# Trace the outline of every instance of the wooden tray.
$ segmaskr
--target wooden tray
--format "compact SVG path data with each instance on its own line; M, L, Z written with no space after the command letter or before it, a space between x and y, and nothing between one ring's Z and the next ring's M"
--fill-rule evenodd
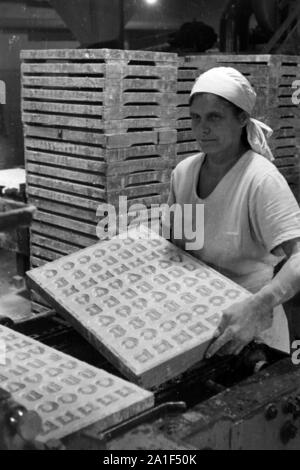
M1 388L11 393L14 399L29 410L35 410L41 417L43 424L43 432L37 437L37 441L46 442L51 439L59 439L71 434L96 422L99 427L99 431L103 431L153 406L154 398L151 393L108 373L104 370L98 369L5 327L0 325L1 354L0 359L0 384Z
M220 320L222 310L238 300L244 299L251 294L159 236L149 240L151 232L146 229L131 229L127 238L116 237L109 241L100 243L27 273L30 286L42 295L54 309L68 319L78 331L112 362L125 376L147 388L152 388L180 374L202 358Z

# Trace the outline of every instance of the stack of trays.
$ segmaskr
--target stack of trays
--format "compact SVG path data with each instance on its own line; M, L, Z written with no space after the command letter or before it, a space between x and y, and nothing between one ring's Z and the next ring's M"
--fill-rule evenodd
M300 64L299 56L283 56L279 55L272 58L275 78L275 86L273 92L273 98L270 104L270 115L269 122L274 130L274 134L271 142L271 146L276 159L276 164L281 173L285 176L298 201L300 201L300 176L299 167L300 145L300 119L299 102L299 93L295 94L299 88L295 82L299 80Z
M184 57L180 57L178 65L178 75L177 98L177 133L176 156L175 166L182 160L187 157L200 151L199 146L192 133L189 105L190 94L193 84L200 73L198 70L198 64L195 66L189 66Z
M28 201L38 208L31 230L31 267L38 266L97 242L96 226L101 218L97 210L101 204L112 204L118 209L119 196L127 196L128 212L132 204L141 203L148 207L166 201L169 188L170 175L176 155L176 118L177 54L110 50L65 50L23 51L22 56L22 115L24 127Z

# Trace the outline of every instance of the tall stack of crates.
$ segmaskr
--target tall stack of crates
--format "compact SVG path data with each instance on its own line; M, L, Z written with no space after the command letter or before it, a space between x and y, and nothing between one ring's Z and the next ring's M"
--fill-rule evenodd
M22 51L22 114L24 133L28 201L38 208L31 229L31 266L35 267L97 242L96 227L101 217L97 211L100 205L108 203L114 205L118 213L119 196L127 196L128 211L133 204L140 203L148 206L166 201L169 188L170 175L176 156L176 118L177 54L98 49L100 50L62 50Z
M300 76L300 58L297 56L279 56L272 56L272 71L270 79L270 95L269 108L266 112L269 122L274 131L274 135L271 141L271 146L276 158L276 164L281 172L288 181L299 202L300 202L300 173L299 169L300 147L300 107L295 98L296 86L296 82Z
M295 56L267 55L198 55L179 58L177 98L177 128L178 132L177 141L177 163L195 152L199 147L193 137L191 130L191 123L189 111L189 95L195 79L202 73L213 67L220 66L234 67L246 76L257 92L257 102L252 116L269 124L275 132L269 142L275 157L275 164L288 181L295 195L300 203L300 178L299 167L300 145L300 108L292 99L295 89L295 82L300 75L300 59Z

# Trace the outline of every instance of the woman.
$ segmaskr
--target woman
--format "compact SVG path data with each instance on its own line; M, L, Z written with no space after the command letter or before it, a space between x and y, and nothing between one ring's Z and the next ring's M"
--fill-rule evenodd
M281 304L294 296L300 289L300 212L299 207L286 181L271 161L273 157L263 131L267 131L268 136L272 133L271 129L250 117L256 101L256 94L247 79L235 69L228 67L217 67L201 75L197 80L191 92L190 105L193 132L200 145L202 153L190 157L181 162L172 173L171 188L168 205L204 204L204 247L192 254L253 293L247 300L235 304L224 312L213 342L207 352L207 358L214 354L237 354L253 339L260 339L272 346L289 352L289 343L287 323ZM286 257L286 263L274 279L274 267ZM180 240L171 239L174 243L185 249L185 237ZM183 220L184 224L193 224L194 220Z

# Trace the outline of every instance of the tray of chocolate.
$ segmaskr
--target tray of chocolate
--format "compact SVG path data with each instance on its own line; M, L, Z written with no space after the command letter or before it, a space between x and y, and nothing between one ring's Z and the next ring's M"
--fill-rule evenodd
M103 370L96 368L65 354L55 350L19 333L0 325L0 387L10 393L14 400L28 409L36 411L42 419L43 429L37 440L44 443L52 439L60 439L97 422L97 428L103 431L154 406L154 399L152 393L142 389Z
M223 310L235 302L243 300L251 294L247 291L160 236L141 226L128 230L126 235L122 234L32 270L27 273L30 286L44 297L61 315L68 319L83 336L130 380L147 388L153 388L177 376L202 359L220 321Z

